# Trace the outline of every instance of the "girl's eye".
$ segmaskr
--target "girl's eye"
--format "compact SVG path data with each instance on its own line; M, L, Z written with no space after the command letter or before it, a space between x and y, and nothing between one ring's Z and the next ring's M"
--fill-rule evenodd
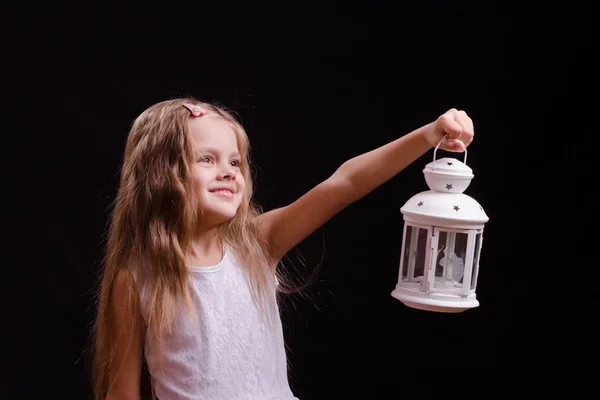
M231 165L234 167L240 167L241 161L239 160L233 160L232 162L231 160Z
M206 156L199 158L199 162L208 163L212 162L211 161L211 157L207 156Z

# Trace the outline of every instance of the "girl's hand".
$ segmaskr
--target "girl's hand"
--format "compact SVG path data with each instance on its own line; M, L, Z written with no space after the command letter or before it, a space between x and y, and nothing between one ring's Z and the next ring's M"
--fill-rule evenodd
M463 110L457 110L453 108L449 110L428 126L425 132L426 140L434 148L446 135L439 148L447 151L456 152L463 152L469 145L472 141L474 136L474 127L471 119Z

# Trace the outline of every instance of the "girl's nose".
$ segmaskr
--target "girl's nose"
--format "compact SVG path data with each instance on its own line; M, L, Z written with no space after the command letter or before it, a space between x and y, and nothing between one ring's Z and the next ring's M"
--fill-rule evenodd
M218 175L218 179L221 180L234 180L235 178L236 172L234 168L228 165L221 169Z

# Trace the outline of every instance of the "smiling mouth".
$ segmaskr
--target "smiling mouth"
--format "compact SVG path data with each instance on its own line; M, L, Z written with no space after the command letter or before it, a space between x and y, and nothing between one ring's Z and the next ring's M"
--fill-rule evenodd
M227 189L217 189L219 190L214 190L210 192L224 198L230 199L234 197L234 193L231 190Z

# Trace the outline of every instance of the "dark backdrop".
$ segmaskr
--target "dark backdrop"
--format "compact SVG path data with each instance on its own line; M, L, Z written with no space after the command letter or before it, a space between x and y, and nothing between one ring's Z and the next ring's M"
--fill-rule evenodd
M390 296L397 279L403 221L399 209L412 195L427 189L421 171L434 155L431 151L365 198L347 208L290 253L289 263L310 272L322 260L318 281L303 294L286 298L283 317L291 367L290 384L300 399L384 398L388 392L407 392L414 374L442 386L462 387L465 372L488 368L530 366L529 350L535 346L523 324L536 314L527 300L526 274L541 266L540 249L557 248L545 232L546 215L591 204L587 196L575 194L579 179L566 172L574 165L579 171L591 168L592 104L586 100L594 80L591 6L571 2L567 8L478 1L358 2L343 5L322 1L266 5L198 2L93 6L80 3L58 5L25 3L8 7L8 24L3 26L4 83L2 91L3 217L4 225L3 278L3 335L8 335L2 399L89 399L88 341L110 207L115 195L126 135L133 119L150 104L175 96L190 95L224 104L237 111L251 139L257 182L256 199L265 210L287 204L330 175L343 161L394 139L436 118L450 107L465 109L474 121L477 138L469 148L467 163L476 175L466 193L478 200L488 215L477 291L480 307L460 314L441 314L410 309ZM425 398L428 391L416 389Z

